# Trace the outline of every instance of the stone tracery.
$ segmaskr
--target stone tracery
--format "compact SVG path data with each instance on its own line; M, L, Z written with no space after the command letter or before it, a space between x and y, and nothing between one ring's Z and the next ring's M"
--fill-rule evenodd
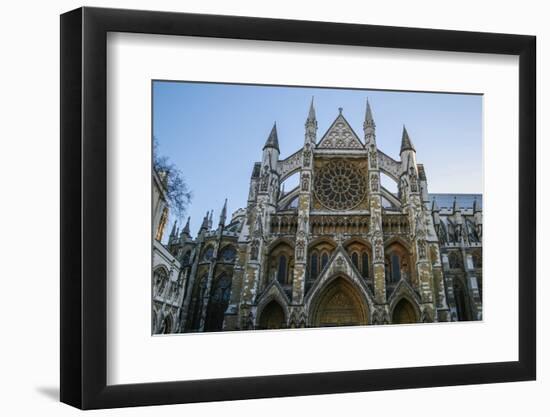
M342 160L333 160L322 167L315 177L314 189L317 197L321 204L325 207L332 210L348 210L353 208L360 204L366 195L366 182L364 177L358 169L352 165Z

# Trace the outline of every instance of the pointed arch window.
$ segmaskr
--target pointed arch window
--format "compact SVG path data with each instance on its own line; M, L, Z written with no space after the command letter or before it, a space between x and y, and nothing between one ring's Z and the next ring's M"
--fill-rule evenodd
M313 279L317 278L318 274L318 256L317 252L313 252L311 256L310 263L310 275L312 279Z
M328 253L326 252L324 252L321 257L321 270L323 270L326 266L328 263Z
M353 264L359 271L359 257L357 253L358 252L353 252L351 258Z
M231 263L235 260L236 256L236 251L234 247L232 246L228 246L223 249L221 256L222 260L227 263Z
M362 276L365 278L367 278L369 274L369 260L367 252L363 252L362 255Z
M401 277L400 264L400 259L398 255L392 253L391 258L391 278L392 282L397 282L399 281Z
M279 258L278 262L277 279L281 285L286 283L287 275L287 259L285 255L280 255Z
M203 258L205 261L209 261L213 258L214 248L211 246L210 246L205 250Z

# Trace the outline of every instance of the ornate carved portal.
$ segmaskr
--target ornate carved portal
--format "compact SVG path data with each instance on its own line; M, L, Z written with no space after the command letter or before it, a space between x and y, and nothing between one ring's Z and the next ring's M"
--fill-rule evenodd
M312 325L314 327L343 326L364 325L368 324L368 309L357 289L345 279L341 278L337 278L331 283L327 287L320 296L314 310Z

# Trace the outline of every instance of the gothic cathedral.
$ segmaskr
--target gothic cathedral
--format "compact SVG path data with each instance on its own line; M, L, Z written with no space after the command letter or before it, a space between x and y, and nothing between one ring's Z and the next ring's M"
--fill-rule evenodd
M425 168L417 160L416 150L407 130L403 127L399 160L394 160L377 147L375 123L370 105L367 100L361 140L344 116L342 109L327 131L319 139L313 100L306 120L303 146L286 159L281 160L277 130L275 124L264 145L261 160L253 165L247 207L237 210L228 220L226 203L214 228L213 212L206 214L196 238L191 237L189 219L181 231L174 223L167 244L161 243L168 216L165 175L153 171L153 276L152 333L195 332L460 321L482 319L482 195L429 194ZM285 192L280 185L293 174L299 175L299 184L293 189ZM396 182L398 192L391 192L380 184L381 174Z

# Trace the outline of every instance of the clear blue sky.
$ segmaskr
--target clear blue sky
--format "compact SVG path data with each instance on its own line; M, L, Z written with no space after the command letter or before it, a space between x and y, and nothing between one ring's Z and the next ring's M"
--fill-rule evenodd
M361 140L366 98L370 101L376 125L376 136L379 149L398 161L402 129L404 123L417 150L417 161L424 164L428 181L428 190L432 193L482 193L482 95L470 95L314 88L220 84L155 81L153 87L153 134L158 140L160 154L165 155L181 169L193 194L193 200L187 212L191 217L191 232L196 234L206 210L214 209L214 223L217 224L224 199L228 198L228 213L246 205L253 162L261 160L262 148L275 120L276 121L282 159L302 147L304 137L304 125L311 97L315 97L319 140L337 116L339 107L343 107L343 113ZM171 229L173 219L168 223Z

